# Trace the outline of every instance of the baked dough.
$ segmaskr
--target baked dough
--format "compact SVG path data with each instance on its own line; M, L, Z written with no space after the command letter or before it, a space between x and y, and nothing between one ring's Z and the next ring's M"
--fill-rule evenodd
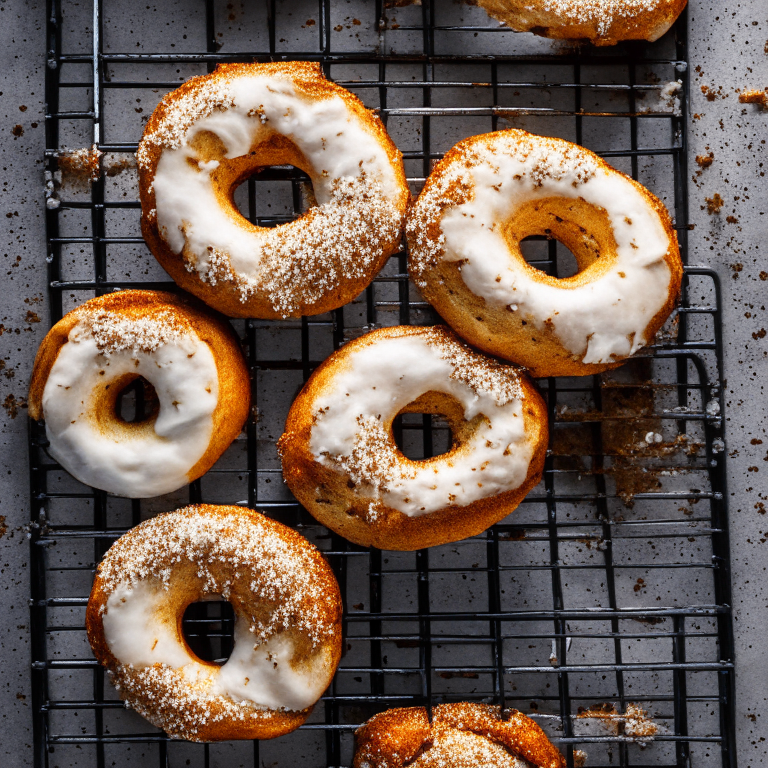
M377 115L367 110L355 95L325 79L318 63L290 62L286 63L219 65L212 74L196 77L166 96L150 117L137 153L142 207L142 232L153 254L178 284L228 316L274 319L324 313L351 301L368 285L390 255L399 247L406 208L410 198L400 154ZM239 183L265 166L292 164L310 175L316 202L299 219L270 229L253 225L237 210L232 196Z
M240 507L197 505L157 516L130 530L113 544L99 565L85 616L88 639L99 662L105 666L125 703L172 737L196 741L271 738L290 732L303 723L331 680L341 657L341 598L334 574L318 550L296 532L252 510ZM229 600L235 611L235 646L228 660L222 666L196 658L184 639L181 622L186 607L194 601L221 598Z
M547 444L547 418L545 406L534 385L515 368L498 364L470 350L445 327L426 328L403 326L377 330L348 343L325 361L312 375L289 411L285 432L278 444L286 483L305 508L323 524L355 543L384 549L413 550L458 540L480 533L512 512L541 477ZM454 442L448 453L421 461L410 460L397 448L392 431L393 419L401 412L440 414L448 419Z
M465 702L439 705L433 708L431 724L424 707L392 709L371 718L356 731L356 749L352 768L403 768L408 765L417 768L511 768L564 768L566 763L562 755L533 720L515 710L507 710L507 720L501 720L499 707Z
M28 399L30 415L37 420L45 419L48 453L79 481L120 496L139 498L158 496L175 491L203 475L241 432L250 408L250 378L238 341L227 323L186 298L163 292L128 290L91 299L65 316L47 335L36 355ZM115 412L120 391L141 376L155 388L156 404L142 421L126 422Z
M483 350L526 367L535 376L575 376L597 373L614 367L649 344L674 309L679 296L683 270L674 228L664 205L643 186L608 165L595 154L573 143L512 129L471 137L454 146L436 166L408 216L409 274L429 302L459 335ZM574 254L580 271L572 277L558 279L526 263L519 242L532 235L545 235L563 242Z

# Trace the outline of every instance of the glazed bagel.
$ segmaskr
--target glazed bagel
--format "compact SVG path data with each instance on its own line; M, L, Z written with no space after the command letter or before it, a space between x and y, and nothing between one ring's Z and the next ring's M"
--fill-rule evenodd
M28 399L30 415L37 420L44 419L50 455L80 482L122 496L137 498L157 496L177 490L203 475L212 466L240 432L249 412L250 388L248 371L238 341L226 322L197 307L188 299L164 292L128 290L91 299L69 313L50 330L36 355ZM154 388L153 404L143 421L126 422L116 412L119 393L141 376Z
M458 540L480 533L512 512L541 477L547 444L547 418L545 405L532 383L512 367L500 365L470 350L445 327L426 328L401 326L377 330L346 344L315 371L291 407L278 448L282 457L284 479L295 496L318 521L357 544L395 550L413 550ZM399 413L436 413L448 419L454 442L447 454L419 461L410 460L397 448L392 431L393 420Z
M640 40L655 41L668 31L685 7L687 0L471 0L485 9L488 14L518 31L529 31L541 36L551 38L588 41L598 46L614 45L622 40Z
M341 655L341 599L336 578L318 550L298 533L247 508L197 505L157 516L128 531L112 545L98 567L85 618L88 638L97 660L104 665L126 704L173 737L196 741L271 738L290 732L303 723L333 677ZM218 597L229 600L235 612L235 644L231 656L222 666L201 660L192 653L182 633L182 617L188 604Z
M431 724L425 708L420 707L392 709L371 718L356 731L356 748L352 768L443 768L447 766L454 768L528 768L565 768L565 759L534 721L515 710L507 710L508 720L501 720L499 707L471 703L441 704L433 708Z
M485 351L527 367L534 376L575 376L596 373L618 366L624 359L651 343L678 301L683 270L674 229L664 205L640 184L612 168L591 151L562 140L537 136L518 130L507 130L468 138L455 146L435 167L411 211L407 225L410 275L427 299L460 336ZM519 242L533 234L556 238L573 252L580 270L575 276L558 279L526 263Z
M193 78L163 99L147 123L137 154L139 169L143 235L156 258L179 285L229 316L275 319L328 312L350 301L364 289L399 245L409 195L400 152L394 146L378 116L366 109L356 96L324 78L319 64L304 62L263 64L222 64L211 74ZM297 220L272 228L254 226L238 212L233 199L235 187L264 166L292 164L309 174L317 203Z

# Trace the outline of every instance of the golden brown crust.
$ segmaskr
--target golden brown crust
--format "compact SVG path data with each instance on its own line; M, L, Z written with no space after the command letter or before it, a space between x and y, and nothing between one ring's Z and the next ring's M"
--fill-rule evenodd
M429 740L431 733L431 725L425 708L421 707L391 709L376 715L358 728L355 733L356 750L353 760L353 768L362 768L366 763L375 768L401 768L411 762Z
M507 0L470 0L484 9L492 16L518 31L528 31L543 37L591 42L598 46L609 46L625 40L640 40L655 41L668 30L685 8L687 0L657 0L645 3L642 8L631 2L610 4L604 0Z
M28 398L30 416L36 420L44 419L42 400L46 383L52 367L71 330L81 321L107 313L133 319L146 318L152 319L160 314L174 318L175 322L190 328L199 339L208 345L216 363L219 385L218 402L213 414L213 429L207 450L187 475L190 482L202 476L215 462L240 433L250 411L250 381L247 366L237 338L225 319L212 312L190 297L159 291L127 290L91 299L67 314L49 331L38 350L34 363ZM117 394L115 387L115 395L98 401L97 407L111 407ZM147 427L142 424L126 424L123 428L141 430Z
M506 748L539 768L564 768L565 760L540 727L532 720L514 709L507 710L507 720L501 720L499 707L481 704L464 702L433 707L431 726L425 708L419 707L388 710L370 719L356 731L356 747L353 768L401 768L413 761L416 756L423 753L427 758L433 735L443 728L472 732Z
M285 431L277 446L282 456L284 479L295 496L310 513L325 526L357 544L392 550L409 551L460 540L479 534L511 513L540 480L543 470L548 438L548 422L546 406L534 384L524 375L520 376L525 426L533 451L526 478L518 488L459 507L449 507L418 517L411 517L398 510L385 506L378 511L375 521L370 521L366 514L369 502L349 486L349 477L336 469L322 464L314 458L309 445L315 410L315 400L334 386L334 377L346 364L347 358L362 344L375 344L378 339L421 334L425 328L401 326L377 330L347 344L317 368L295 400L287 417ZM427 393L415 402L412 412L439 414L448 417L455 439L467 438L480 422L463 422L461 416L447 412L445 399L437 393ZM437 328L451 338L456 338L446 327ZM431 461L438 462L443 458L437 457Z
M305 618L311 616L318 626L319 642L328 659L329 680L340 661L342 649L341 617L342 603L339 588L333 572L320 552L297 532L249 508L200 504L158 516L132 529L115 542L97 569L86 613L86 631L95 657L108 671L122 698L141 714L173 736L204 742L238 739L269 739L288 733L303 724L313 709L290 711L241 707L233 714L237 704L225 705L215 699L201 703L159 683L137 678L141 670L123 666L110 650L106 640L102 618L109 597L115 589L115 572L129 580L135 548L148 545L147 535L157 536L157 531L146 532L171 515L173 520L162 539L174 538L180 520L200 518L219 519L231 525L256 524L260 540L276 539L286 545L285 553L297 559L298 565L311 581L313 588L305 593L297 592L293 612ZM266 561L273 549L266 546L264 562L238 563L234 566L223 558L205 560L205 551L200 551L202 566L158 547L154 570L170 573L164 610L177 625L182 639L181 622L186 606L202 598L210 584L210 579L229 584L229 599L238 615L250 620L268 615L273 607L254 587L254 581L268 580L273 564ZM279 625L277 630L291 633L299 662L313 650L306 632ZM200 567L208 568L208 584L200 575ZM191 661L198 660L187 646Z
M590 375L619 367L625 360L608 363L584 363L564 346L550 327L535 328L521 313L510 312L506 306L493 305L471 291L462 279L460 262L440 259L426 267L416 263L418 248L415 238L409 228L409 270L418 283L424 297L459 335L483 351L523 366L535 377ZM605 211L578 199L549 197L537 199L523 206L512 223L505 223L505 239L516 249L523 238L536 234L554 236L572 250L580 271L570 278L559 279L525 263L524 267L534 281L557 288L577 289L591 282L603 271L611 267L615 241ZM676 232L666 206L641 184L617 170L589 150L559 139L551 139L515 129L471 137L455 145L437 164L428 178L413 208L439 188L443 177L454 164L463 164L476 147L485 148L501 133L514 134L557 151L556 145L568 144L599 168L622 177L634 187L657 215L669 239L670 246L663 258L671 274L666 302L646 326L645 337L651 342L678 304L683 273ZM415 221L415 228L434 243L440 238L439 217L428 222ZM448 190L444 207L462 204L471 197L471 190L456 186ZM585 223L585 227L570 226L571 222Z
M257 64L219 64L213 73L192 78L177 89L166 95L154 111L146 125L140 147L139 186L142 209L141 227L143 236L153 254L178 285L230 317L253 317L272 319L325 313L348 303L365 288L399 246L403 221L410 197L401 154L390 138L382 122L351 92L326 79L319 63L295 61ZM160 233L156 216L149 213L157 209L153 182L163 147L147 139L160 129L174 105L187 94L204 94L207 88L226 77L257 75L290 78L307 97L318 99L340 97L365 128L385 150L394 171L401 192L396 206L402 220L396 235L380 244L381 254L364 275L357 277L348 276L318 301L305 302L296 310L286 314L276 309L268 294L262 290L256 290L244 301L236 282L221 279L214 285L201 279L198 271L188 269L183 256L172 251ZM233 199L234 192L239 183L263 167L274 165L292 165L310 173L308 162L292 142L279 135L273 135L266 141L252 147L247 155L235 158L217 157L220 166L212 173L220 205L241 228L254 232L264 229L251 224L238 212ZM301 221L316 214L317 209L311 209L297 220L277 227L287 235L297 229Z

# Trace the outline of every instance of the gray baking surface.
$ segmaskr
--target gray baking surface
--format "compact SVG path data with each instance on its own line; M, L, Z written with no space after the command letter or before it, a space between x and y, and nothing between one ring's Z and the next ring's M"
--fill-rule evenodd
M768 369L767 327L768 259L763 255L768 239L768 186L765 175L768 110L738 103L738 89L768 87L768 18L763 0L719 3L691 0L689 11L691 90L689 137L690 264L706 264L718 270L723 288L723 328L725 344L726 418L737 672L737 726L740 765L761 765L767 754L764 725L768 670L764 644L768 631L765 591L768 487L759 481L768 471L765 393L760 374ZM0 387L3 469L0 490L0 570L3 588L0 592L0 644L3 733L0 764L9 768L31 765L31 708L29 686L28 542L24 528L29 522L25 396L33 356L48 325L46 294L43 171L44 2L15 0L0 7L1 100L5 118L0 133L3 174L0 214L6 287L0 293ZM163 25L133 19L125 9L123 25L115 23L121 13L110 3L112 50L162 49ZM297 733L262 751L265 765L282 765L297 758L312 764L313 747ZM158 6L156 18L165 17L184 27L184 2ZM125 126L133 140L141 124L133 104L126 103ZM78 765L77 751L61 751L51 765ZM238 765L236 753L212 753L212 764ZM123 765L140 765L139 747L119 754ZM313 18L317 4L295 3L298 18ZM724 201L720 214L709 215L706 200L718 194ZM80 2L83 27L89 23L90 2ZM694 158L714 155L712 165L701 170ZM91 143L85 134L65 142L73 147ZM183 749L176 750L173 764L184 765ZM344 14L354 18L355 2L345 4ZM294 48L300 48L302 30L298 23ZM235 25L219 27L235 37ZM199 35L199 29L187 29L190 39ZM446 148L459 137L445 136ZM714 764L700 752L701 764ZM75 733L76 720L67 729ZM373 34L364 28L358 34Z

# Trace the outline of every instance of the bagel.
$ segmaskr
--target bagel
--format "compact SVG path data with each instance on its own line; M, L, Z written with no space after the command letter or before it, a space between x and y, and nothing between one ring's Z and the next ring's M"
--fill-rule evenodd
M173 492L203 475L240 433L249 411L250 387L248 371L238 341L226 322L197 307L185 298L162 292L128 290L91 299L66 315L45 337L35 359L28 400L30 415L38 421L44 418L49 454L80 482L120 496L143 498ZM142 376L154 388L155 398L146 419L127 423L117 413L118 396L131 383Z
M482 350L524 366L535 376L585 376L615 367L652 341L677 304L683 272L675 231L664 205L640 184L611 167L594 153L568 142L512 129L468 138L452 148L434 169L408 216L409 274L426 298L459 335ZM575 276L558 279L525 262L519 242L534 234L559 239L574 254L580 270Z
M454 768L523 768L565 768L566 761L541 728L532 720L516 710L507 710L507 720L501 720L499 707L464 702L433 707L431 724L424 707L393 709L374 716L355 732L356 747L352 768L443 768L448 765Z
M541 477L547 444L547 418L545 405L532 383L512 367L500 365L470 350L445 327L426 328L401 326L377 330L346 344L314 372L288 412L285 433L278 442L286 484L306 509L324 525L359 545L398 550L413 550L474 536L512 512ZM393 420L399 413L437 413L448 419L454 441L449 453L420 461L409 460L397 447L392 432Z
M614 45L622 40L638 40L655 41L665 34L683 11L687 0L472 0L489 14L517 31L529 31L541 36L551 38L588 41L598 46Z
M173 737L196 741L271 738L290 732L303 723L333 677L341 655L341 597L334 574L317 549L296 532L251 510L240 507L196 505L154 517L127 532L112 545L98 567L86 614L87 635L96 658L106 669L126 704ZM235 646L224 665L202 661L193 654L183 637L182 618L188 604L219 596L231 602L235 613Z
M274 319L324 313L348 303L368 285L387 259L399 246L409 194L400 152L394 146L378 116L366 109L356 96L324 78L319 64L304 62L260 64L220 64L212 74L195 77L165 97L149 119L137 152L142 210L142 231L151 252L179 285L229 316ZM232 197L240 182L265 166L292 164L310 175L316 204L297 220L271 228L255 226L239 213Z

